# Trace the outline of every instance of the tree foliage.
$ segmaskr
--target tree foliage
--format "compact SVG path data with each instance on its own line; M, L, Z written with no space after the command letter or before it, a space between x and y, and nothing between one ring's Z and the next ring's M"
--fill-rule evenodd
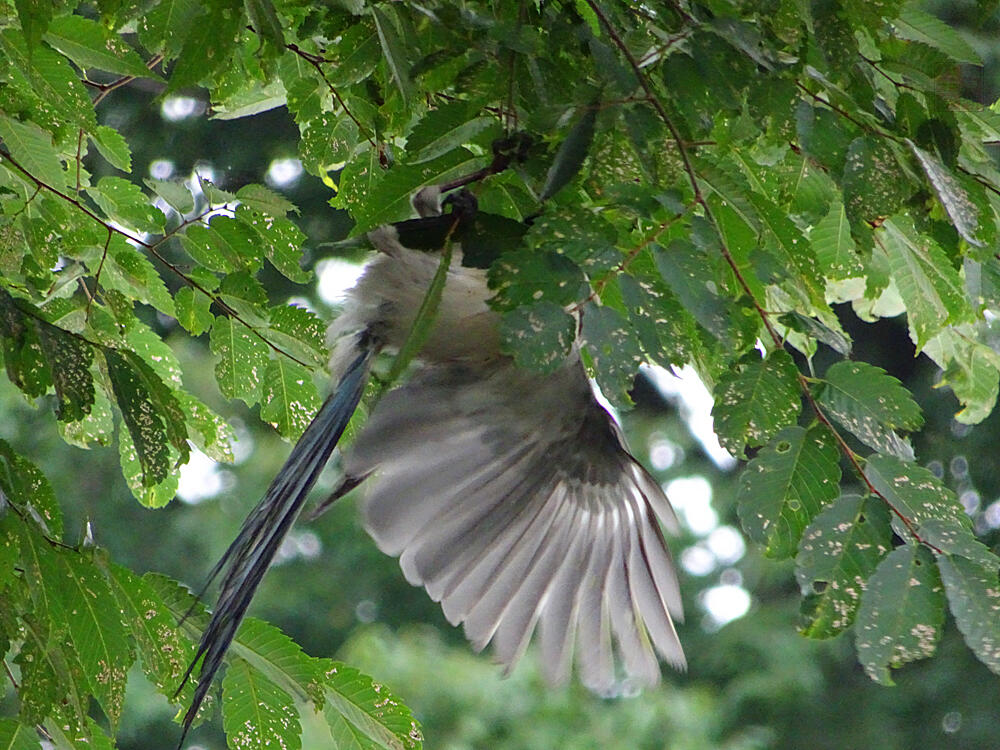
M118 445L123 475L139 503L155 508L170 502L191 443L218 460L230 459L230 428L186 388L178 359L161 338L164 319L210 341L219 392L252 406L286 438L297 438L320 402L314 379L327 358L319 317L300 307L272 304L260 273L268 266L294 284L308 283L296 206L266 186L147 180L132 172L130 143L100 116L107 97L139 80L168 95L199 85L209 92L212 116L227 121L286 106L299 128L301 164L330 186L330 205L351 215L354 236L409 215L411 194L423 185L480 177L473 186L483 212L529 227L494 235L474 261L488 267L505 348L521 365L545 372L576 344L611 402L626 407L637 364L692 365L715 393L715 426L723 446L748 462L738 492L744 530L774 559L794 559L803 597L803 635L825 639L854 628L860 662L872 679L891 684L891 670L934 653L947 609L979 660L1000 674L999 558L981 542L957 497L917 461L908 436L922 427L921 407L901 383L873 364L857 360L833 304L848 303L863 320L905 313L912 347L935 361L962 423L978 424L995 409L1000 359L990 344L992 311L1000 306L1000 263L996 254L1000 175L987 145L1000 140L1000 112L960 96L955 71L979 58L964 38L911 2L771 2L630 3L299 3L283 0L0 4L0 338L7 377L32 401L50 406L64 440L83 447ZM202 619L187 593L163 577L130 573L87 542L64 540L59 502L34 464L0 442L0 646L19 671L20 715L0 722L0 736L12 747L38 746L27 727L38 726L57 747L110 747L122 706L126 672L137 659L153 684L173 701ZM310 657L270 625L248 620L239 634L221 694L232 747L261 747L269 736L298 748L301 711L323 712L335 747L415 747L421 735L409 712L375 682L349 667ZM510 169L496 170L495 142L518 132L527 146ZM93 700L107 721L91 718Z

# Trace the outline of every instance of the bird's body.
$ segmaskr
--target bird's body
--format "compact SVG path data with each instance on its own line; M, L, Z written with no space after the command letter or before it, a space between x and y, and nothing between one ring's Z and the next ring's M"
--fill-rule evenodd
M672 621L683 616L677 578L658 523L676 527L676 519L660 486L627 451L620 429L596 399L575 347L553 373L541 374L519 368L500 348L500 316L486 302L491 295L483 270L461 266L461 248L453 242L453 258L431 328L405 382L382 397L346 455L341 494L364 483L362 511L366 528L383 551L398 557L407 581L424 587L454 625L460 623L477 651L492 641L497 661L512 669L537 627L543 673L554 684L567 679L574 655L581 681L600 694L655 684L661 678L657 655L680 668L685 659ZM219 601L198 650L204 659L194 702L184 721L189 725L266 569L356 407L376 354L404 346L438 267L441 255L403 246L396 228L388 225L368 234L377 251L329 331L335 343L330 368L336 386L216 569L224 572Z

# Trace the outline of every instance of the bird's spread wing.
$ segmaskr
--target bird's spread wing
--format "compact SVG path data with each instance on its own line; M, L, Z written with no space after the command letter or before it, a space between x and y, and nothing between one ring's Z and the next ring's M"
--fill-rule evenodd
M406 385L383 397L345 462L349 476L373 474L364 508L365 525L383 551L398 556L408 581L425 587L453 624L463 623L466 635L478 650L492 640L498 660L509 669L519 659L537 626L545 676L555 684L568 678L574 650L582 682L599 693L613 692L620 677L635 685L655 684L661 675L655 652L676 666L684 666L684 656L672 620L683 617L678 582L657 521L676 527L676 520L662 489L626 451L620 432L605 410L598 405L578 361L571 361L554 375L539 377L503 362L484 369L424 366ZM615 670L614 641L623 670Z

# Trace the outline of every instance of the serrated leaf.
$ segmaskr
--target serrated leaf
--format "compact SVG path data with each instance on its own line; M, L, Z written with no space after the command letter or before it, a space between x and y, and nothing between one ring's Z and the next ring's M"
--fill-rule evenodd
M153 52L163 52L168 59L176 56L188 34L195 24L203 6L198 0L165 0L150 8L148 13L139 14L137 18L137 26L143 45Z
M0 112L0 138L4 146L21 167L34 177L51 187L58 188L65 186L67 179L58 154L52 143L52 135L32 123L22 123Z
M723 447L736 456L743 456L745 448L759 446L767 442L781 429L794 423L801 409L801 399L797 377L798 372L790 355L785 350L777 350L762 360L756 351L743 358L737 368L723 375L715 389L715 404L712 411L716 432Z
M919 350L948 324L965 322L972 317L971 307L958 273L942 250L931 237L919 233L905 216L886 221L877 236L881 236L883 248L893 271L897 286L906 308L911 337Z
M305 308L292 304L273 306L269 309L270 322L268 337L271 342L283 350L295 354L298 358L313 362L319 365L324 365L329 356L326 344L325 324L316 314Z
M575 338L576 322L560 305L545 300L520 306L502 315L500 327L500 350L513 357L518 366L540 373L551 373L561 366L569 352Z
M860 137L852 141L847 153L842 184L843 188L843 201L848 218L854 224L880 219L894 214L912 190L892 148L883 141L870 137Z
M28 49L36 47L50 24L54 9L53 4L28 0L15 0L14 4L16 9L22 32L27 43Z
M927 343L923 350L943 371L941 384L950 387L964 408L954 416L957 421L964 424L978 424L992 413L1000 388L1000 373L997 353L987 345L975 340L975 333L970 326L955 326L945 329Z
M110 127L100 124L96 129L92 139L101 155L114 167L125 172L131 172L131 152L125 138L117 131Z
M864 273L853 238L850 233L850 227L843 204L838 201L834 203L825 217L811 229L810 238L821 273L828 278L838 280L860 276Z
M123 178L112 176L102 177L94 188L89 188L87 192L108 216L127 226L143 232L158 234L164 231L165 218L162 212L150 203L149 199L137 185Z
M587 298L586 280L580 268L571 260L564 255L549 251L518 250L504 254L488 271L488 284L497 294L490 303L497 309L506 310L537 301L548 301L563 306Z
M284 50L285 45L283 28L271 0L244 0L244 4L251 26L264 39L272 44L276 53Z
M594 135L598 107L596 102L591 106L587 107L559 147L546 177L546 181L540 196L540 201L545 201L552 197L576 176L588 154Z
M913 451L908 441L897 434L895 430L914 431L922 426L923 418L919 407L902 384L880 368L863 362L841 361L830 367L824 377L825 383L817 399L827 413L865 444L878 451L890 453L904 460L913 460Z
M194 199L186 181L176 180L161 180L148 178L144 180L144 184L152 190L180 215L184 216L194 210Z
M469 142L474 136L497 122L493 117L476 116L480 109L479 103L459 100L447 103L442 106L427 113L414 127L407 139L408 162L414 164L429 161Z
M213 460L232 463L234 459L232 446L236 439L232 429L226 421L210 410L207 406L185 391L177 391L177 397L186 415L188 424L193 430L191 438L195 445Z
M259 184L248 184L239 189L236 194L236 199L255 212L276 217L283 217L290 213L299 213L298 209L293 203L283 196L267 187Z
M210 344L212 352L220 358L215 368L216 378L222 393L226 398L240 398L250 406L257 402L268 361L268 346L256 336L243 324L223 316L218 316L215 320L211 332Z
M941 579L930 552L923 546L905 544L892 551L880 564L869 580L858 613L855 628L858 658L870 678L884 685L893 685L889 669L933 655L940 637L944 620L944 596Z
M223 722L229 744L234 748L268 748L276 744L288 750L298 750L301 746L301 727L298 714L290 695L254 669L243 659L237 658L230 661L223 683L223 696L222 700Z
M74 14L54 17L44 39L83 69L97 69L126 76L160 79L159 75L150 70L136 51L117 34L104 25L84 16Z
M81 81L66 59L43 45L36 46L29 51L22 36L15 29L9 28L0 33L0 47L7 55L24 79L23 83L42 101L49 110L53 110L62 118L87 132L93 132L97 124L93 105Z
M897 35L904 39L925 43L943 52L956 61L980 66L984 63L977 52L962 36L959 32L944 22L922 10L912 2L902 8L898 17L893 22Z
M11 501L28 510L28 513L48 538L58 541L62 538L63 530L62 512L51 486L44 474L31 462L15 453L9 444L0 438L0 487Z
M212 300L202 292L191 287L183 287L177 291L174 299L177 321L192 335L197 336L210 329L214 321L214 316L210 310Z
M134 660L128 642L119 610L105 578L90 559L78 554L63 554L58 556L62 566L58 594L67 619L69 642L80 661L91 689L111 722L113 732L117 725L123 707L127 672Z
M383 57L400 92L405 103L412 99L413 85L409 75L409 64L406 59L406 48L399 38L392 19L387 13L395 15L395 11L389 6L370 6L370 12L377 31Z
M56 414L59 421L68 422L79 420L89 413L95 398L93 378L90 372L90 366L93 360L93 349L91 345L55 326L40 323L37 327L41 347L50 369L57 398Z
M41 747L36 728L23 725L11 718L1 718L0 723L0 747L4 750L40 750Z
M108 567L109 579L114 596L123 615L126 626L137 649L143 672L161 694L172 698L195 652L194 643L179 632L175 618L155 590L146 581L120 565L113 564ZM189 683L184 690L184 695L189 694L194 687Z
M350 164L341 178L342 197L357 223L351 234L357 235L378 225L410 217L412 213L410 202L411 196L420 188L426 185L442 183L459 176L468 174L485 165L485 157L477 156L465 149L456 149L438 158L421 164L397 166L383 174L378 166L378 159L363 158L363 173L353 176L349 185L344 184ZM355 191L350 197L342 194L347 190ZM374 179L374 186L366 181Z
M171 471L161 482L151 485L145 484L147 475L144 471L140 459L140 455L127 429L118 429L119 445L119 460L123 477L132 494L143 507L155 509L165 507L176 495L179 484L179 476L176 470ZM168 464L173 464L169 457L171 452L167 449Z
M912 464L904 463L895 457L877 454L869 457L865 467L865 475L872 485L896 510L918 526L927 520L934 518L952 522L965 528L971 523L962 506L951 490L945 487L937 477L926 468ZM908 536L907 532L899 527L898 519L893 518L894 527L901 536Z
M976 656L994 673L1000 674L1000 587L995 556L991 565L986 566L960 555L943 555L938 557L938 565L953 616L967 644Z
M756 541L764 545L766 555L780 560L794 555L804 529L823 507L836 498L839 492L840 471L838 450L832 436L825 427L819 426L807 430L797 425L783 429L752 461L741 475L737 498L739 514L744 530Z
M233 12L227 5L199 4L203 11L188 30L183 39L183 44L171 70L166 92L170 93L212 78L227 65L232 54L234 40L245 22L242 14Z
M332 69L329 75L333 86L349 86L367 79L381 59L380 35L376 26L369 18L360 18L358 22L344 31L338 44L327 52L332 56Z
M106 348L104 353L115 398L136 451L142 471L142 484L146 488L160 483L168 476L169 466L166 430L163 417L156 408L152 396L139 375L133 368L133 363L120 352Z
M888 510L883 502L873 497L863 498L856 495L844 495L818 514L803 533L796 558L796 576L804 597L802 611L806 622L800 631L809 638L831 638L844 631L853 623L867 582L879 563L892 548L892 535Z
M263 216L254 212L245 205L240 205L236 211L236 219L250 229L255 235L257 242L272 265L283 275L290 280L297 283L306 283L312 279L312 272L302 269L300 264L302 257L302 245L305 239L304 233L290 220L283 217Z
M586 360L592 369L592 373L603 393L612 404L618 407L626 407L632 404L629 394L639 367L643 362L641 347L634 331L620 313L609 307L590 304L583 309L581 337L585 346Z
M299 146L299 153L304 167L312 174L324 177L328 171L342 167L354 154L362 140L356 123L349 116L324 113L308 122L308 127L303 131Z
M268 362L264 375L261 403L261 418L275 427L284 438L297 439L308 425L321 405L321 401L308 369L280 355Z
M620 276L618 280L623 302L627 309L629 319L649 362L665 366L675 364L679 366L697 360L700 356L701 343L698 337L697 324L670 291L652 266L651 257L633 261L630 267L630 274Z
M95 389L95 399L88 414L81 419L73 422L59 424L60 434L67 443L89 450L95 444L103 446L111 445L114 433L114 421L110 401L103 388Z
M415 750L421 746L423 739L421 728L408 709L384 686L377 683L357 670L341 663L327 662L325 688L326 704L323 711L335 732L341 719L348 723L353 735L380 747L392 750Z
M324 661L307 656L298 644L274 626L254 618L248 618L241 624L234 643L234 652L249 663L253 668L300 700L310 699L318 706L323 703L323 673Z
M280 80L272 80L266 83L254 80L249 82L249 86L232 93L224 99L212 100L210 119L226 121L252 116L278 108L286 104L286 93ZM215 92L220 92L216 87Z
M941 203L961 237L974 246L980 247L984 245L976 236L979 229L979 210L954 175L933 155L907 139L907 143L916 156Z

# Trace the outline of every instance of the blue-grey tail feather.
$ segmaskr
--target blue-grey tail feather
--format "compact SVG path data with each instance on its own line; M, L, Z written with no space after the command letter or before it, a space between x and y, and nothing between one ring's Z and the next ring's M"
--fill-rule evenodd
M192 701L184 717L182 743L205 697L263 576L345 429L363 393L374 348L365 346L347 369L333 394L329 396L299 440L263 498L246 519L238 535L210 574L209 583L225 569L218 601L208 625L204 631L195 657L185 673L177 692L183 688L200 658L204 655Z

